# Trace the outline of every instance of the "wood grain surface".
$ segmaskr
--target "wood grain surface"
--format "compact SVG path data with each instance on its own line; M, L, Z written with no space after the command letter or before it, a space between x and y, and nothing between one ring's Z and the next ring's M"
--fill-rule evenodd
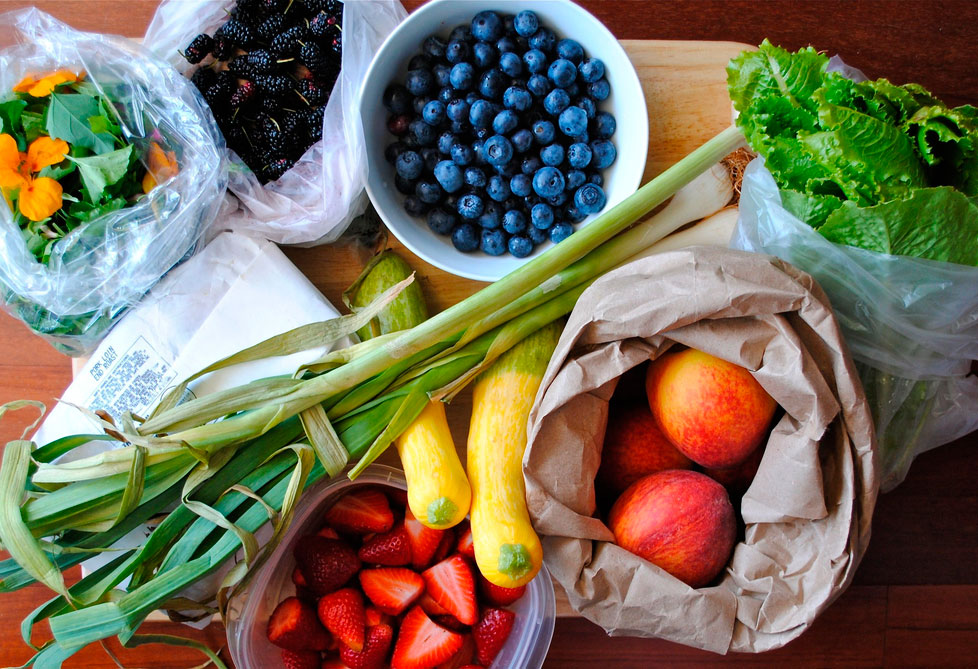
M608 637L598 628L583 619L558 619L547 667L590 667L600 662L615 667L743 665L873 667L978 666L978 491L978 434L974 434L919 457L903 485L879 499L870 548L851 587L803 636L782 649L757 656L717 656L662 641ZM953 104L978 103L978 70L974 57L978 3L970 1L840 0L770 0L753 2L744 0L581 0L622 40L708 40L756 43L765 37L790 48L811 44L830 53L838 53L872 77L885 76L898 83L916 80ZM23 325L3 313L0 317L0 404L14 399L36 399L50 403L71 381L70 361L31 334ZM0 0L0 12L33 4L81 29L141 36L157 5L157 0ZM0 666L21 664L31 656L17 634L20 620L50 595L36 585L0 599ZM322 261L324 249L289 249L288 255L334 303L351 278ZM127 667L186 667L198 665L201 657L191 651L155 646L127 650L108 644ZM433 309L441 309L476 290L479 284L457 280L443 283L425 262L411 259L432 295ZM665 118L652 116L650 172L657 172L681 155L685 147L675 144ZM727 109L692 109L689 137L712 135L711 123L723 123ZM66 667L114 667L107 653L96 645L80 652ZM329 249L329 258L352 269L363 253L352 246ZM15 416L0 423L0 443L19 436L27 416ZM223 644L223 627L216 624L193 636L216 648ZM187 634L187 627L153 622L145 632ZM641 69L642 49L625 44ZM687 90L668 90L669 100L680 100ZM415 0L404 3L410 10L420 3ZM672 115L670 123L678 123L682 115ZM683 88L683 81L663 85ZM455 418L456 436L463 424ZM464 401L458 413L468 415Z

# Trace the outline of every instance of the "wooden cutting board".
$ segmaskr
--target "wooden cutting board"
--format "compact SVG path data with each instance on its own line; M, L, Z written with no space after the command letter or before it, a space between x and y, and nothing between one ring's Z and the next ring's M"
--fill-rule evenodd
M648 159L643 181L650 179L731 124L732 112L726 89L726 63L749 46L741 43L650 40L622 40L622 44L636 68L642 84L649 115L649 136ZM334 305L342 307L341 294L358 276L370 251L354 243L342 243L308 249L285 249L288 256ZM435 313L471 295L486 284L454 276L432 266L415 256L390 235L386 244L403 256L416 271L428 299L431 312ZM462 392L449 407L448 415L454 438L464 460L464 448L471 406L470 392ZM560 587L556 585L559 617L576 615L570 607ZM392 449L380 460L397 466L396 455ZM76 359L72 362L76 371L84 361ZM617 135L616 142L627 142L628 138Z

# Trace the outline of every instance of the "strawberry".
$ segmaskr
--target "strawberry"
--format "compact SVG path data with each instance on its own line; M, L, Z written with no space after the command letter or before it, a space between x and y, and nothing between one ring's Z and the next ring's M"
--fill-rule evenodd
M340 659L351 669L380 669L385 666L387 655L393 639L393 629L387 625L380 625L368 628L362 652L357 652L350 648L344 646L340 647Z
M293 583L298 587L303 588L308 588L308 583L302 573L301 569L297 566L293 569L292 579Z
M354 491L343 496L326 512L325 519L335 530L363 534L374 532L387 532L392 528L394 520L393 515L386 497L378 489L368 488Z
M341 659L337 657L338 658L330 658L323 660L321 665L319 669L350 669Z
M361 563L354 550L341 540L325 538L317 535L310 535L300 538L294 550L295 558L310 589L319 595L324 595L339 589L359 571Z
M284 649L281 652L282 664L285 669L321 669L321 653L313 650L295 651Z
M422 573L427 591L436 602L446 609L462 623L468 625L474 625L478 619L478 612L476 602L474 578L470 566L461 555L457 554L438 563Z
M393 615L398 615L420 596L424 590L424 581L421 576L408 569L394 567L364 570L359 574L360 581L363 591L373 604L383 612Z
M386 624L390 625L393 619L393 617L374 606L367 606L365 610L365 618L366 626L370 627L382 624Z
M340 538L337 532L333 528L328 526L325 526L317 532L317 535L325 538L336 539Z
M456 537L455 532L451 529L445 529L438 547L432 560L433 564L439 562L445 559L452 551L456 542Z
M296 597L288 597L277 606L270 617L267 629L267 635L270 642L282 648L295 651L308 650L320 651L326 649L330 642L330 636L320 623L312 605Z
M406 615L401 623L391 663L392 669L424 669L433 667L451 658L461 649L464 640L462 635L439 626L429 618L419 606L415 606Z
M363 562L388 566L399 566L406 565L412 562L412 549L408 534L403 526L399 526L384 534L379 534L364 543L358 551L358 556Z
M482 618L472 630L473 637L476 645L478 662L485 666L489 666L505 643L512 629L516 614L506 609L487 609L484 613Z
M467 632L470 627L460 622L452 615L442 615L433 617L434 620L440 625L457 632Z
M431 616L450 615L450 612L433 599L426 591L421 597L418 604Z
M435 554L445 533L443 530L438 530L427 527L415 518L409 508L405 512L404 526L411 544L412 554L412 566L416 569L424 569L431 565Z
M470 559L471 560L475 560L475 555L471 529L467 524L461 532L456 547L457 552Z
M479 572L477 577L479 581L479 588L484 600L489 604L493 606L500 607L507 606L519 600L524 594L526 589L525 585L514 588L509 588L497 585L488 580Z
M358 652L364 649L365 614L363 598L359 591L351 588L345 588L321 597L318 606L318 616L324 627L348 647Z
M459 651L447 661L437 666L437 669L459 669L464 666L471 666L476 660L476 648L472 635L467 633L463 637L463 644Z

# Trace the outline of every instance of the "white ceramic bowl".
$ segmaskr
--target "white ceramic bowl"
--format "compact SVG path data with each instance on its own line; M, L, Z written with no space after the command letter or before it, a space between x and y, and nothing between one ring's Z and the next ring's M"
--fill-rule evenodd
M572 38L581 43L587 55L603 60L612 95L599 106L616 116L617 129L613 138L617 151L616 162L603 172L607 203L605 210L627 197L639 186L646 162L648 139L648 120L645 98L635 69L617 40L605 26L587 11L568 0L433 0L410 15L382 44L367 73L361 92L360 107L364 130L369 174L366 187L370 200L388 227L404 245L427 262L456 275L483 281L495 281L521 265L524 260L509 255L491 256L481 252L463 253L455 249L449 237L434 234L423 219L409 216L403 209L403 196L394 188L394 168L384 157L384 149L396 139L386 129L388 113L382 104L383 91L391 82L404 82L408 60L420 51L422 41L433 33L445 38L455 26L470 21L477 12L487 9L514 14L525 9L535 11L543 25L553 30L559 38ZM535 249L533 257L553 245L546 241ZM577 229L593 219L593 215L577 225Z

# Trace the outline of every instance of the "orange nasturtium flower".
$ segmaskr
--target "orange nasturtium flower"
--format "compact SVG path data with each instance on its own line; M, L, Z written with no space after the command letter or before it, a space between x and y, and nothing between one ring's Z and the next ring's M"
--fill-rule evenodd
M18 151L16 140L9 134L0 134L0 187L10 202L10 191L19 190L18 199L18 208L21 214L33 221L40 221L49 217L62 207L62 186L55 180L48 177L38 177L34 175L45 167L62 162L70 147L65 141L44 136L38 138L29 146L26 154Z
M44 97L52 93L55 87L61 84L79 81L83 77L68 70L59 70L57 71L25 76L19 83L13 87L13 92L26 93L34 97Z
M142 186L143 192L148 194L159 183L167 181L179 172L175 153L171 151L166 151L156 142L151 142L147 157L147 171L142 180Z

